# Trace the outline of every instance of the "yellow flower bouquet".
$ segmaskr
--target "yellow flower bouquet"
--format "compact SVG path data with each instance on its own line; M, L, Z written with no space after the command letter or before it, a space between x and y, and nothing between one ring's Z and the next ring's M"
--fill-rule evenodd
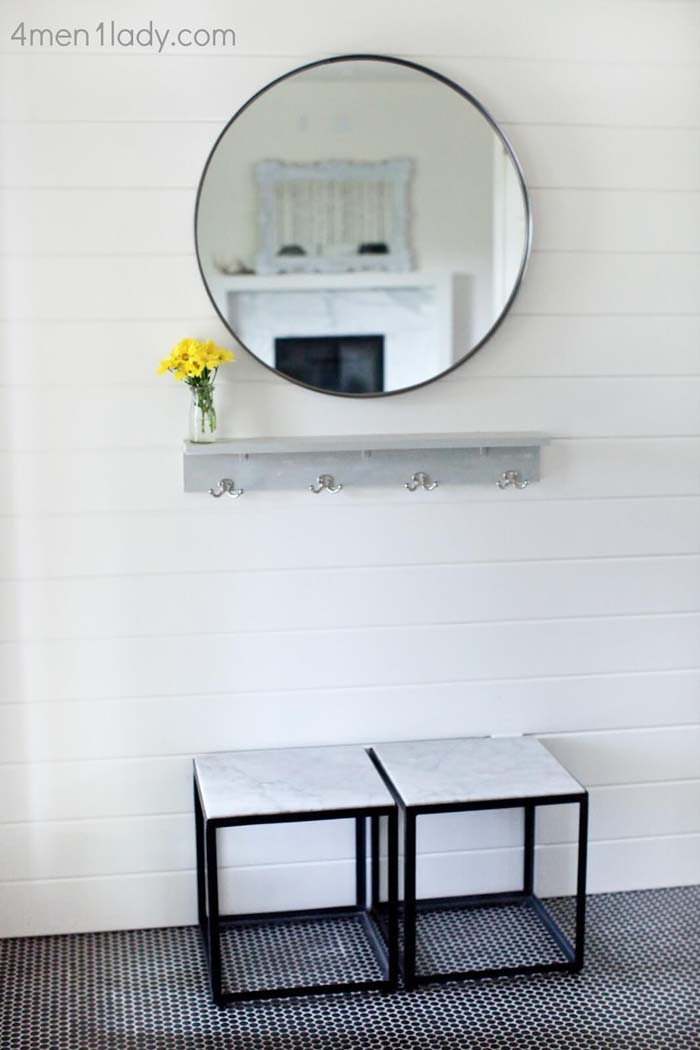
M171 351L168 357L161 361L157 374L172 373L176 380L185 382L190 389L192 396L190 416L190 437L193 442L212 442L216 439L217 421L214 399L214 382L220 365L234 360L233 352L217 346L212 340L203 342L189 338L180 341Z

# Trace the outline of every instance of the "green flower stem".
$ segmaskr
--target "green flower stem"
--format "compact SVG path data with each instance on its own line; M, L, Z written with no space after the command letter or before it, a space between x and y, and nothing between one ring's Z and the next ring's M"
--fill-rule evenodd
M204 435L208 427L209 433L214 433L217 425L216 411L214 405L214 381L216 374L216 370L211 371L205 370L201 377L194 377L186 381L191 388L195 402L201 413L201 431Z

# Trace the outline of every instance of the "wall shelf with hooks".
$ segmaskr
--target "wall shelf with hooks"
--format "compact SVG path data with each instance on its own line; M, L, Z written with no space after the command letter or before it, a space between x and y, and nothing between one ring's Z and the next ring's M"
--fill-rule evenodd
M429 493L438 489L466 484L490 484L502 489L519 490L540 479L540 449L551 440L541 433L486 433L245 438L222 440L209 444L184 443L184 488L186 492L204 492L216 497L238 498L246 492L285 490L298 490L326 497L354 487L398 487L410 493Z

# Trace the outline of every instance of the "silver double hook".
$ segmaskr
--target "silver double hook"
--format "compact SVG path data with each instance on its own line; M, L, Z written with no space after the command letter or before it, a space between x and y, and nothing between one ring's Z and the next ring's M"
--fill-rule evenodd
M236 489L233 479L229 478L222 478L215 489L209 488L209 494L215 498L219 498L225 494L234 499L239 498L243 493L244 489Z
M503 473L497 482L498 487L503 490L511 486L521 490L527 487L529 483L528 479L523 478L519 472L514 470L510 470Z
M343 487L341 483L336 484L334 476L329 474L321 474L317 479L316 485L309 485L309 490L315 494L318 494L324 490L335 494L342 490Z
M433 482L428 474L421 471L413 474L409 482L405 483L405 488L412 492L416 491L419 487L427 491L432 491L440 484L436 481Z

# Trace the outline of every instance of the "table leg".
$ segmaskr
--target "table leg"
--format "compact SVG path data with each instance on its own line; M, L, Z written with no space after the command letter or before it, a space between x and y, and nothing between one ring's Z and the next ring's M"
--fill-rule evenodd
M405 987L408 991L415 987L416 963L416 814L407 808L405 815L404 870L404 955L403 966Z
M536 812L534 803L527 802L524 808L524 822L525 826L524 843L524 863L523 886L525 894L532 895L534 883L534 858L535 836L535 824Z
M371 824L371 906L374 911L378 911L380 904L380 819L378 815L374 815L370 818Z
M220 1005L222 993L220 931L219 912L218 885L218 871L216 826L207 821L205 828L206 856L206 867L208 898L208 940L210 971L210 980L212 995L215 1003Z
M202 810L197 786L195 781L194 789L195 838L196 842L196 868L198 921L201 930L206 942L206 921L207 917L206 902L205 855L204 824Z
M388 882L387 886L388 908L388 942L389 970L388 975L391 987L395 989L398 983L399 957L399 927L398 904L398 874L399 852L398 829L398 813L395 809L388 817Z
M358 815L355 819L355 848L356 870L356 905L359 909L366 910L367 905L366 854L366 818Z
M575 943L575 969L579 971L583 968L585 945L586 884L588 835L588 794L582 797L579 803L578 856Z

